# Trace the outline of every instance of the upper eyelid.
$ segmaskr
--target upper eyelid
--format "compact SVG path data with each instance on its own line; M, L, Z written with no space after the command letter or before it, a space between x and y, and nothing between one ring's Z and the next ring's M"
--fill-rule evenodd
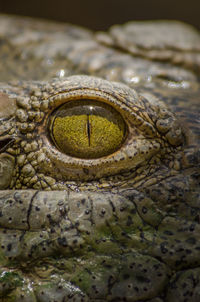
M147 136L156 137L158 134L156 130L150 122L146 120L143 116L138 114L138 111L142 113L145 109L138 106L138 104L132 104L132 109L130 104L125 104L125 100L123 100L123 96L115 95L107 93L108 92L92 89L76 89L72 89L68 91L60 91L42 100L41 99L41 103L46 103L46 107L48 107L48 115L58 107L68 101L71 101L79 99L92 99L107 103L112 106L122 114L126 120L126 115L129 116L132 125L141 130L143 134Z
M42 115L45 114L46 118L58 106L62 104L70 98L70 100L84 98L96 99L100 101L106 102L120 112L130 127L135 127L140 130L143 135L148 138L160 138L162 137L172 145L176 146L183 142L181 127L177 126L178 125L176 117L165 107L164 103L160 102L156 97L143 94L139 96L136 91L121 83L112 82L112 83L102 79L88 76L72 76L63 81L54 80L54 81L45 84L40 90L40 96L37 97L38 90L36 90L36 95L31 97L30 104L33 110L40 111ZM163 126L163 121L164 123L164 129Z

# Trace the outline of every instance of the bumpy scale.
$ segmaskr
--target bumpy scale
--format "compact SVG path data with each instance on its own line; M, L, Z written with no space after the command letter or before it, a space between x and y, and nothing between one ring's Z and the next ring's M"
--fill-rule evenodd
M131 22L123 26L114 26L106 33L93 33L75 26L15 17L0 16L0 55L4 63L0 67L0 287L0 298L4 301L44 302L63 301L77 302L102 301L195 302L200 300L200 250L199 145L200 131L198 122L199 114L200 34L189 26L178 22Z

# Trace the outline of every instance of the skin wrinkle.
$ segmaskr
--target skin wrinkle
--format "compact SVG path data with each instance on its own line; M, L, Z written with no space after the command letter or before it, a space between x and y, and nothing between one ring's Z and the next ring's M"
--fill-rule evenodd
M4 160L6 155L15 163L9 171L7 185L0 184L0 297L6 301L48 302L53 301L110 301L185 302L188 296L191 302L199 301L199 248L199 139L200 132L198 124L199 96L199 34L186 25L175 22L162 22L162 28L151 23L149 35L139 47L137 41L142 42L141 33L145 27L145 23L132 23L112 29L105 35L88 31L74 26L7 16L0 16L0 56L5 63L0 66L0 111L5 113L0 122L0 139L3 145L0 160ZM51 141L51 116L68 102L84 101L84 99L105 103L118 112L126 124L127 133L122 145L111 154L96 159L78 158L62 153ZM163 43L162 29L170 27L174 28L166 36ZM5 106L5 100L15 105L11 110ZM135 38L131 38L127 32L134 32ZM183 51L180 45L187 45L187 51ZM147 48L153 44L152 49Z

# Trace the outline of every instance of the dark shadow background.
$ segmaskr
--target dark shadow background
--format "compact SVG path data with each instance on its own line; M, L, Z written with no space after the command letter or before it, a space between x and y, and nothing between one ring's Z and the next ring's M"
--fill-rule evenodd
M200 0L121 0L44 0L0 0L0 12L14 14L37 17L73 23L76 24L87 27L94 30L105 30L113 24L126 22L130 20L164 19L176 19L184 21L193 25L200 29Z

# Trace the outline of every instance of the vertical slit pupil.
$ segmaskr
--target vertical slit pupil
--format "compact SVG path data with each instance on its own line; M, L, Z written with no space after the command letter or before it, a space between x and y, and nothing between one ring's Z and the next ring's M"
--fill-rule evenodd
M87 114L87 129L88 143L89 147L90 145L90 141L91 133L91 129L89 117L89 114Z
M118 150L123 143L126 136L126 125L123 118L117 110L110 105L96 100L91 100L83 99L81 100L69 101L59 107L52 114L50 118L50 135L56 147L62 152L70 156L86 159L94 159L109 155Z

